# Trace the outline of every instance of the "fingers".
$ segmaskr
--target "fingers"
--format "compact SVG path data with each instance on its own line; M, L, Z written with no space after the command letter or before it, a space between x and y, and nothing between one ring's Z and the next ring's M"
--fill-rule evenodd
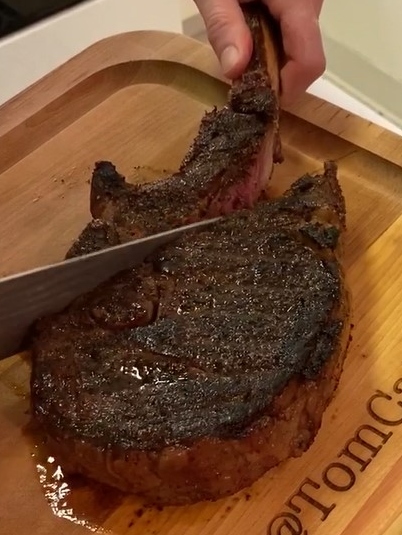
M317 16L318 18L321 12L324 0L312 0L313 5L315 12Z
M244 19L238 0L194 0L206 25L209 40L220 61L224 74L229 78L235 78L241 75L246 67L251 56L252 48L252 41L251 36Z
M282 94L282 105L287 106L299 97L325 70L325 57L318 20L322 5L324 0L263 0L270 10L273 16L280 22L286 59L286 63L281 72ZM194 0L205 22L209 40L220 61L224 74L229 78L236 78L242 74L251 56L252 48L252 39L238 2L246 2L250 0Z
M282 105L287 106L299 97L325 70L326 65L324 52L318 20L318 15L322 5L322 0L300 0L296 2L289 2L281 0L264 0L274 17L278 19L281 27L284 49L287 59L281 73L282 91Z

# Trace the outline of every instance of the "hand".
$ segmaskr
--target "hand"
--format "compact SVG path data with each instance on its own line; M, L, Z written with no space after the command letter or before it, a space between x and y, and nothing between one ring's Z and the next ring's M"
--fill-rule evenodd
M286 60L285 64L281 72L282 93L281 97L282 105L289 105L301 95L325 70L326 63L318 20L322 5L324 0L261 0L267 5L273 17L279 21L281 29ZM241 75L251 57L252 47L252 39L243 17L239 2L246 2L252 0L194 0L204 20L207 30L209 40L219 59L225 75L232 79Z

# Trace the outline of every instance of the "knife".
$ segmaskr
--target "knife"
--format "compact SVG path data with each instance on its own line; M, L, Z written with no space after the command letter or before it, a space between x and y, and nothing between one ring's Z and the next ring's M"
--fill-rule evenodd
M13 355L23 350L23 342L29 328L35 320L42 316L60 311L78 296L91 290L120 271L132 268L141 263L159 247L168 243L189 231L217 222L220 217L194 223L115 246L96 252L6 277L0 280L0 360Z

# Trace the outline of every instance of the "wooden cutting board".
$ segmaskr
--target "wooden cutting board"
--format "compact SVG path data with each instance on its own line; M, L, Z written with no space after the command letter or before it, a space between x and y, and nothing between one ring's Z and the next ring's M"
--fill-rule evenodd
M325 414L322 427L311 449L299 459L291 460L270 472L250 489L216 503L204 503L185 508L145 509L138 499L67 479L27 431L29 399L29 364L20 355L0 362L0 534L75 535L91 530L119 535L400 535L402 531L402 260L402 139L315 97L308 96L284 114L282 123L285 163L275 169L271 192L278 193L304 172L321 170L324 158L338 160L340 180L346 197L348 216L346 267L354 304L354 336L337 396ZM0 273L4 275L61 259L73 240L89 219L89 182L94 161L109 158L132 180L139 178L136 166L147 166L149 179L159 170L175 170L195 134L203 111L224 103L228 86L219 78L217 61L208 47L187 38L159 32L141 32L115 36L93 46L0 108Z

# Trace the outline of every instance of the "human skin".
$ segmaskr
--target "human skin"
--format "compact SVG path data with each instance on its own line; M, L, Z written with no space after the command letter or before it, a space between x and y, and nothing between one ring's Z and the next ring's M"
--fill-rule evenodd
M273 17L278 20L281 29L286 60L281 71L281 83L282 87L281 102L283 106L290 105L324 72L326 65L325 57L319 24L319 17L324 0L261 0L268 8ZM241 75L251 57L252 47L252 41L250 33L243 16L239 3L252 0L194 0L205 23L209 40L220 61L224 73L228 78L233 79Z

